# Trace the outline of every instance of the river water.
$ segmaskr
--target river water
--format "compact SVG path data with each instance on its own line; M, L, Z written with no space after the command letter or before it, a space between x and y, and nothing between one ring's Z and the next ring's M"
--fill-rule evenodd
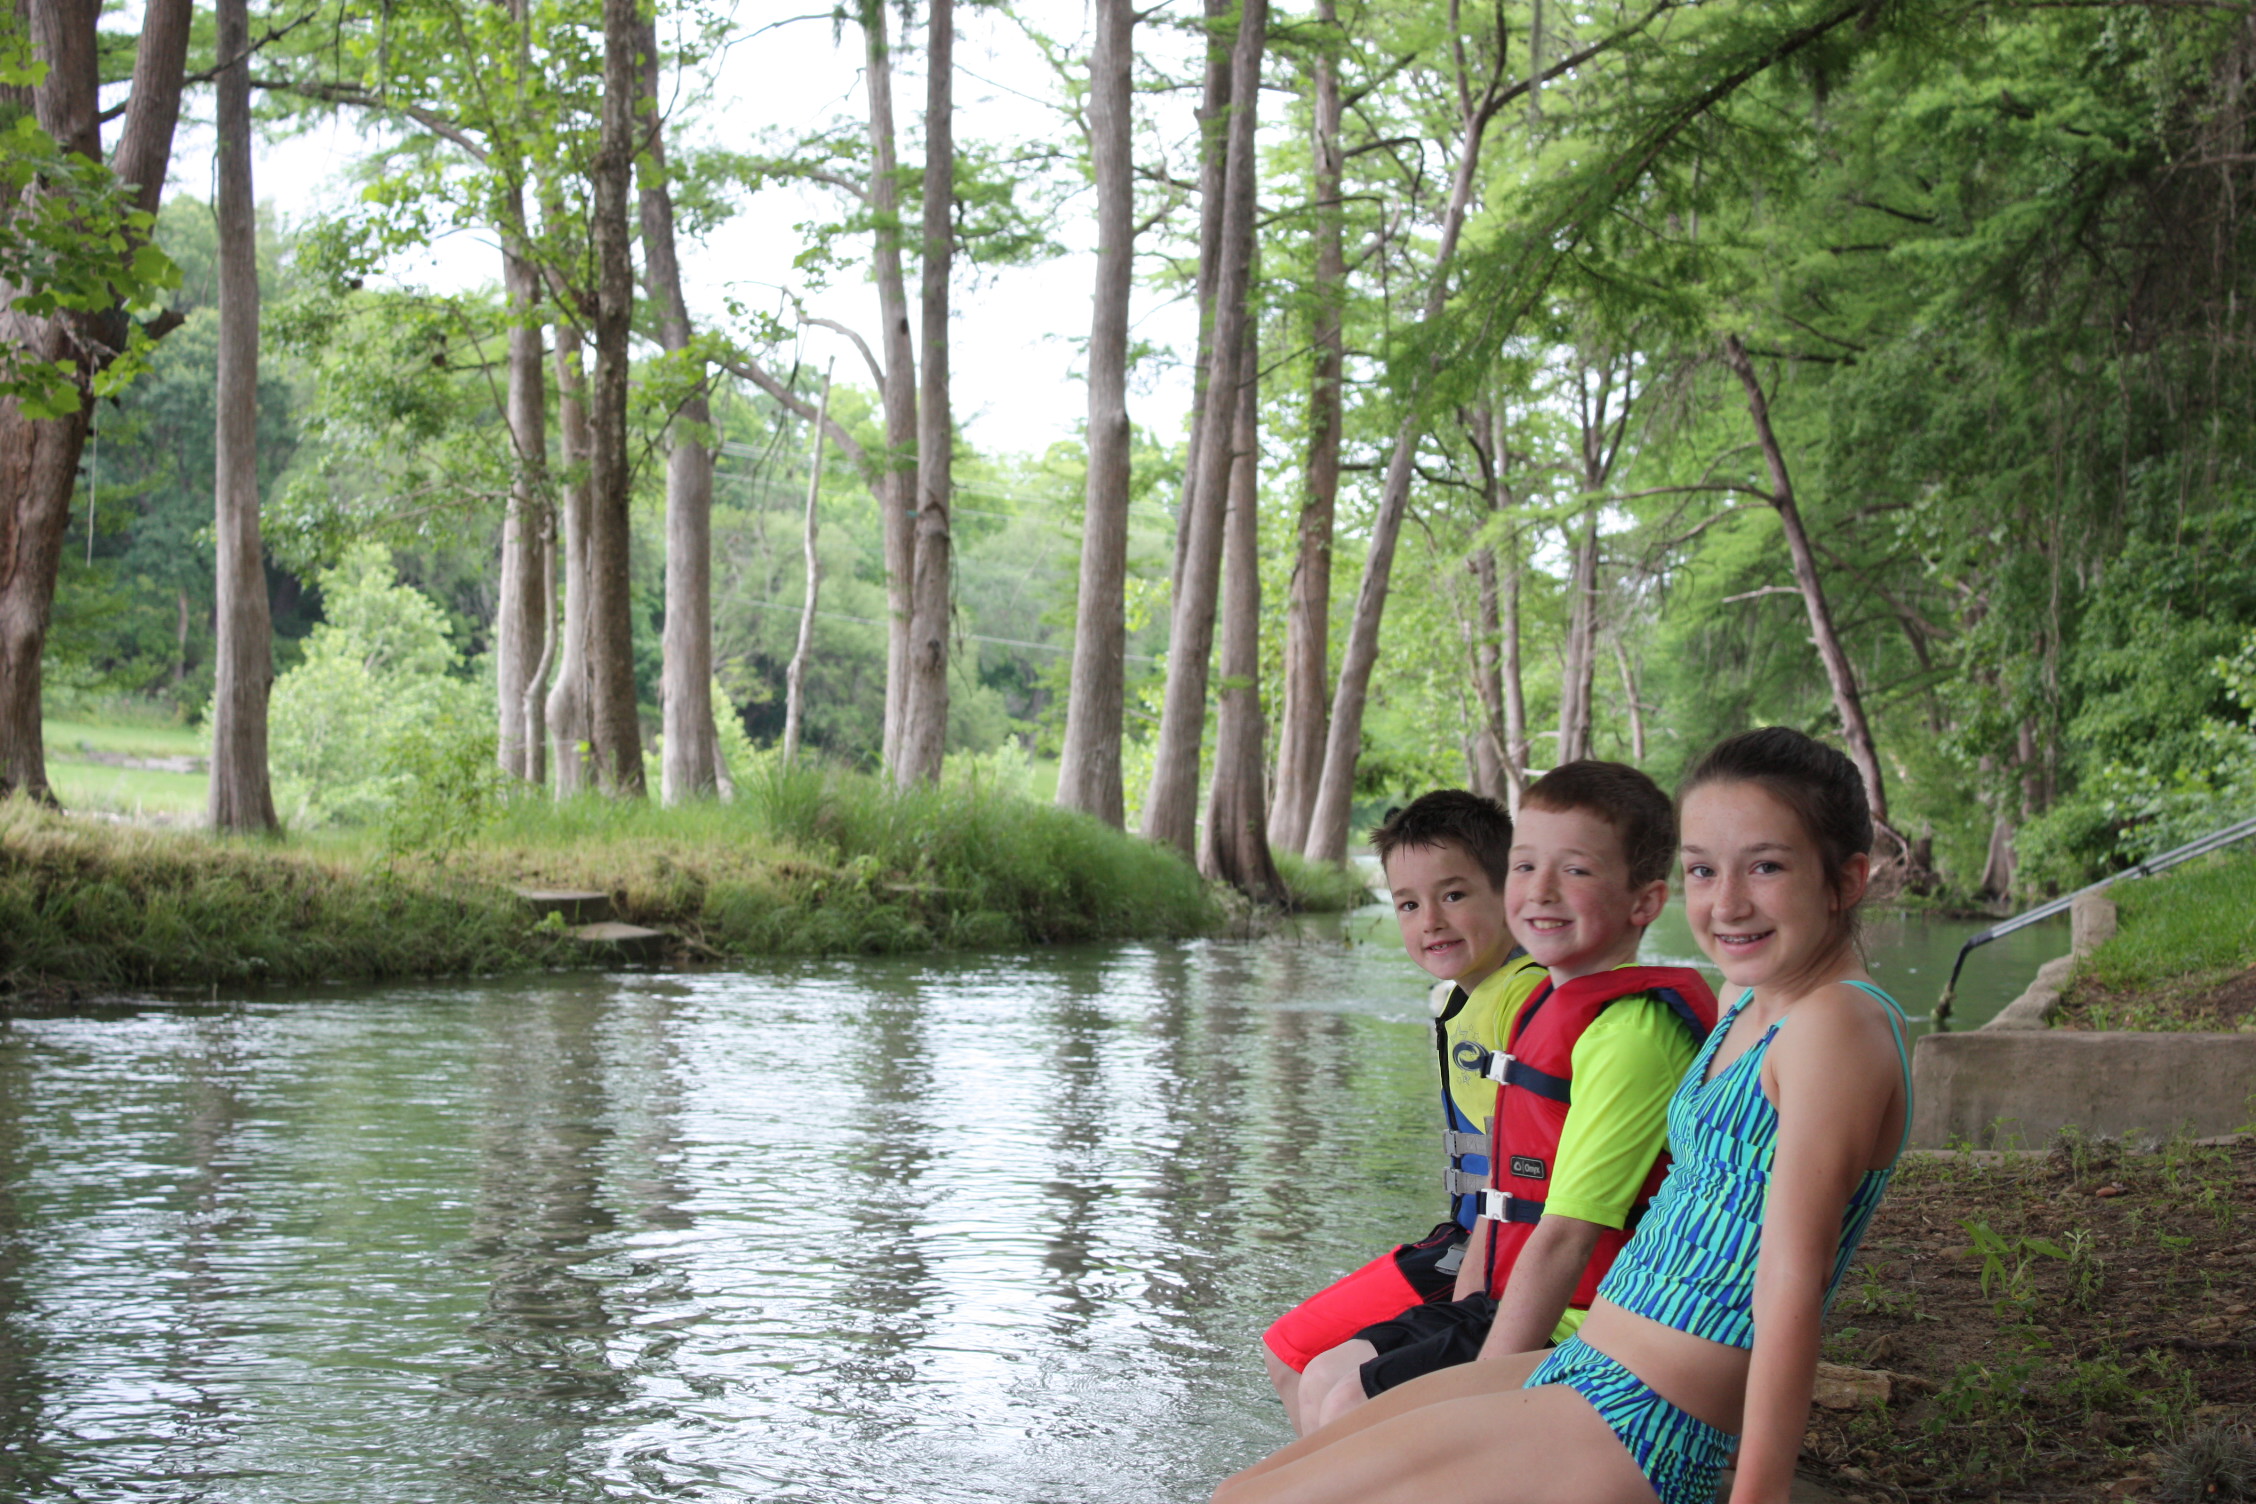
M109 1008L0 1025L0 1494L23 1500L369 1501L716 1500L1177 1504L1285 1438L1256 1350L1276 1310L1440 1214L1421 981L1374 910L1332 937L1063 949L999 956L834 961L698 974L574 975ZM1968 925L1883 919L1870 935L1879 977L1923 1013ZM2053 928L2000 942L1971 961L1960 1018L1978 1023L2066 942ZM1647 958L1690 951L1677 916L1655 932Z

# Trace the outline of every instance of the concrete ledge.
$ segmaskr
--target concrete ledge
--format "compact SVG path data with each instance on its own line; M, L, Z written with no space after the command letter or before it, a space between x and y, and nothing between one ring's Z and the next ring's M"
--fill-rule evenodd
M2136 1132L2164 1136L2182 1131L2197 1137L2233 1133L2256 1119L2256 1034L2091 1032L2056 1030L1980 1030L1968 1033L1926 1035L1916 1042L1913 1059L1915 1106L1910 1143L1923 1148L1943 1148L1955 1139L1988 1148L2000 1137L2040 1147L2060 1128L2072 1124L2094 1134L2120 1136Z
M2059 1006L2065 990L2078 962L2117 933L2118 911L2112 899L2103 891L2080 895L2071 906L2071 954L2042 965L2028 988L1980 1028L1992 1030L2040 1030L2047 1027L2050 1018Z

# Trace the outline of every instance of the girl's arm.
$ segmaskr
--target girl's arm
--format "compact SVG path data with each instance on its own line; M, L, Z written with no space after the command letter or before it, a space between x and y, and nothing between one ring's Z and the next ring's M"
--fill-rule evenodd
M1753 1299L1754 1345L1746 1388L1743 1431L1731 1504L1786 1504L1806 1426L1819 1351L1822 1308L1849 1196L1872 1162L1901 1081L1889 1027L1869 997L1838 984L1801 1001L1771 1047L1764 1074L1779 1115L1777 1145L1767 1197Z

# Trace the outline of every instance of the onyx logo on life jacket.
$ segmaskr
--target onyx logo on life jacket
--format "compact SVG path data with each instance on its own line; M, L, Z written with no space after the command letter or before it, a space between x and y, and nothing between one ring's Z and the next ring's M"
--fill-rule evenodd
M1532 1156L1515 1154L1510 1157L1510 1173L1516 1177L1541 1180L1547 1178L1547 1165L1543 1159Z
M1487 1068L1490 1052L1473 1039L1459 1039L1452 1049L1452 1059L1459 1069L1477 1075L1484 1073Z

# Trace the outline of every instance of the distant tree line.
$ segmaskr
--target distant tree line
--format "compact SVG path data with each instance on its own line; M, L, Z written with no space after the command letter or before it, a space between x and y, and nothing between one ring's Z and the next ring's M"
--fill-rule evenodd
M42 666L189 699L191 644L208 620L215 823L272 824L263 735L270 611L288 644L314 610L302 588L354 538L382 538L460 620L490 691L494 759L522 782L639 797L651 725L665 799L721 792L723 720L780 738L796 680L811 746L927 783L947 753L1011 736L1059 759L1058 801L1171 846L1257 897L1279 894L1273 849L1338 861L1373 799L1445 779L1514 799L1531 772L1576 755L1629 756L1666 778L1717 733L1764 720L1835 736L1863 770L1897 875L1969 897L2059 885L2256 805L2250 270L2237 204L2249 189L2250 18L2231 6L1847 0L1642 0L1596 5L1211 1L1151 11L1095 0L1080 36L1047 35L1048 14L856 3L839 13L841 86L858 71L857 116L715 144L708 84L749 23L689 4L325 0L196 18L153 2L137 39L102 31L95 7L33 0L0 65L21 129L6 148L14 208L0 251L12 362L0 414L0 779L40 797ZM1085 430L1044 457L978 456L956 433L950 307L966 263L997 280L1057 253L1075 221L1094 225ZM800 287L766 310L691 305L682 246L786 188L832 195L837 217L809 227ZM350 118L366 141L364 202L262 249L248 179L254 101L264 131ZM1058 127L1041 140L992 139L954 98L962 26L1047 60ZM157 211L181 100L209 84L216 98L218 199L206 229ZM494 293L442 297L387 278L401 251L468 226L499 247ZM1137 367L1186 361L1197 395L1185 435L1135 426ZM1139 288L1196 304L1193 349L1141 348L1128 317ZM856 353L826 409L799 350L817 322ZM871 288L865 326L806 319L799 296L830 280ZM123 486L127 523L66 568L71 519ZM149 498L185 494L209 444L211 529ZM212 439L190 436L194 380L210 347ZM90 627L98 599L131 623Z

